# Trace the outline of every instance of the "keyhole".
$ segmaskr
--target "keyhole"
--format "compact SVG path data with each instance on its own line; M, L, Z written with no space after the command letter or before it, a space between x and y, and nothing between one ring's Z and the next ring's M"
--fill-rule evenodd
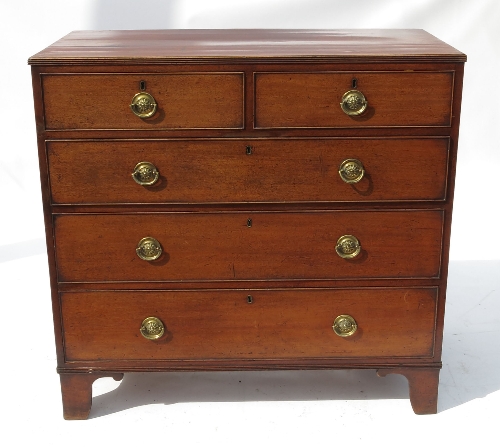
M352 87L353 89L357 89L357 80L358 79L354 78L352 80Z
M247 220L247 227L250 228L252 227L252 219L250 218L248 219Z
M253 302L253 298L250 294L249 296L248 294L247 299L248 304L252 304Z
M252 146L247 145L246 148L246 155L251 155L252 153Z
M140 83L140 90L143 91L146 89L146 82L143 80L141 80Z

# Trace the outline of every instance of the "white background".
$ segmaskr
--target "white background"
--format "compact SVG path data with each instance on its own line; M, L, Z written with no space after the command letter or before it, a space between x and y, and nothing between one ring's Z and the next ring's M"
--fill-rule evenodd
M176 445L218 444L222 445L336 443L358 445L390 443L398 439L407 444L437 442L459 445L480 441L494 431L494 415L499 402L499 319L500 233L499 228L500 106L500 2L496 0L184 0L85 0L1 1L1 60L3 83L0 116L2 142L0 161L0 196L3 210L0 226L0 271L3 326L2 353L3 412L9 419L0 432L0 439L20 435L25 442L52 438L52 445L63 445L63 438L76 440L74 444L121 442L124 446L147 442ZM377 379L373 371L331 372L295 372L162 375L156 378L130 375L115 392L95 397L91 421L66 423L62 422L51 322L34 119L28 57L75 29L142 29L148 28L422 28L467 54L451 248L450 280L440 392L440 414L430 417L414 417L407 400L407 384L401 376ZM94 395L117 387L105 378L95 383Z

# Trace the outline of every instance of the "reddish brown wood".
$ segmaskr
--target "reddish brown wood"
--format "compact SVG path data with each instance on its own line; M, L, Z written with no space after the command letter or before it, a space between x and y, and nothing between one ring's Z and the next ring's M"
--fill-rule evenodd
M338 290L267 290L247 292L243 290L209 291L159 291L68 293L62 295L62 303L66 360L73 361L106 359L113 360L136 360L245 359L379 357L432 357L437 293L436 288L404 289L352 289ZM166 326L166 334L157 341L148 340L140 335L139 329L144 318L151 316L159 318ZM332 329L335 317L347 313L357 321L358 329L351 337L341 338ZM248 303L249 294L253 303Z
M403 375L407 378L409 385L409 391L411 404L415 413L420 415L427 414L433 414L437 413L437 406L439 377L440 369L436 368L392 368L390 369L381 369L376 372L380 377L384 377L388 374L399 374Z
M56 250L60 281L163 281L313 279L438 277L440 268L441 239L443 214L440 210L424 211L355 211L284 213L246 212L218 213L176 213L121 215L62 215L55 218ZM157 261L144 261L136 255L137 243L145 237L152 237L158 240L164 251ZM360 242L363 251L355 258L350 260L339 257L334 248L342 235L354 235ZM248 219L253 220L248 228Z
M79 373L93 371L99 366L99 371L112 372L118 370L123 373L132 372L210 371L234 371L281 370L372 369L399 367L403 362L406 368L442 368L442 362L432 362L427 358L420 358L412 357L402 362L400 357L363 357L359 358L353 357L342 358L338 357L325 357L321 358L302 358L254 359L215 359L209 360L205 359L199 360L194 359L186 360L152 359L130 360L97 360L68 362L64 368L58 368L59 373Z
M49 141L47 148L50 169L54 174L51 178L53 202L61 204L121 203L200 203L277 202L397 201L445 200L446 194L446 180L449 140L445 138L395 139L276 139L208 140L199 142L190 140L76 141ZM141 161L149 161L157 167L161 176L155 185L143 188L133 181L131 174L136 164ZM351 185L344 183L338 173L341 162L353 158L361 160L366 173L359 183ZM247 155L247 146L251 147L251 154Z
M124 374L118 373L60 373L60 378L63 406L63 415L65 420L80 420L87 419L92 405L92 385L95 380L104 377L113 377L114 380L118 381L122 380Z
M119 291L148 290L198 290L205 287L216 290L234 289L235 281L221 281L207 281L191 282L167 281L156 282L152 281L122 282L60 282L58 289L62 292L73 292L103 290ZM361 279L345 278L347 279L313 280L298 279L282 280L243 280L236 282L239 288L251 290L257 290L288 287L309 289L328 288L375 287L401 287L401 279ZM443 281L438 278L424 279L413 278L403 280L406 287L439 286Z
M344 63L349 62L390 62L394 60L420 62L438 61L453 62L465 62L467 56L422 30L385 29L381 30L265 30L163 30L119 31L74 31L48 48L30 58L30 64L86 64L105 63L109 64L138 63L162 64L177 61L203 63L212 63L231 58L252 62L278 58L287 61L317 62L318 60Z
M443 238L442 271L443 279L441 288L442 298L438 303L438 318L437 322L439 330L436 333L436 352L437 358L441 358L443 335L443 322L445 310L446 298L446 292L449 262L449 251L451 231L452 213L454 197L454 191L456 168L457 155L459 132L461 106L464 68L463 64L457 64L456 69L456 79L454 87L454 101L453 108L454 124L450 134L450 156L448 174L448 182L449 187L448 196L448 200L449 206L445 214L445 223L443 229Z
M451 71L442 73L400 72L402 73L384 72L370 73L353 71L346 73L255 73L255 128L373 127L408 126L450 126L451 120L452 90L454 73ZM362 116L354 117L345 114L340 106L344 93L352 89L352 79L357 78L357 89L363 93L368 102L368 108Z
M243 73L178 74L159 75L145 73L136 75L76 74L46 75L42 77L45 111L45 121L47 129L127 129L214 128L243 128ZM153 96L158 106L156 113L151 118L141 119L132 112L130 105L135 94L140 93L140 80L146 81L146 92Z
M375 368L404 373L409 377L412 401L418 413L433 412L441 352L449 243L463 71L465 55L420 30L351 31L231 30L173 30L157 31L75 32L31 58L40 165L59 373L111 375L127 371L340 368ZM193 346L183 346L174 360L163 347L177 342L178 337L147 345L149 358L139 358L137 314L146 311L166 312L176 328L175 334L198 341L210 330L200 318L206 311L220 331L212 335L211 360ZM324 325L336 302L355 309L367 331L350 340L349 349L330 348L317 324ZM160 113L151 121L136 119L128 107L139 80L146 80L148 90L160 99ZM338 96L356 76L359 89L365 93L372 110L356 120L341 114ZM363 159L367 174L367 190L346 189L336 173L339 156ZM132 184L130 174L137 156L157 162L164 177L158 191ZM134 331L136 338L116 352L97 327L107 327L116 307L128 322L117 331ZM331 250L337 231L359 235L364 255L347 265ZM153 229L159 235L166 254L154 265L137 259L134 244ZM89 408L89 379L70 379L77 391L64 397L80 416ZM240 305L240 293L267 297L259 303ZM181 307L202 331L182 323ZM79 318L93 328L94 339L89 339ZM230 359L232 331L238 357ZM252 155L239 155L246 144L253 146ZM256 355L243 333L251 334ZM321 340L322 358L315 345L315 339ZM409 296L419 296L420 308L411 300ZM390 335L391 322L399 336ZM303 313L305 326L296 322ZM379 324L367 318L377 314Z
M45 150L45 136L43 132L44 127L43 110L43 99L40 79L37 67L31 67L37 136L39 167L40 165L40 179L44 218L46 242L50 280L52 308L57 361L58 366L64 365L64 355L61 336L62 332L59 296L58 292L57 273L57 268L55 262L55 249L53 235L51 202L50 197L50 188L49 175Z

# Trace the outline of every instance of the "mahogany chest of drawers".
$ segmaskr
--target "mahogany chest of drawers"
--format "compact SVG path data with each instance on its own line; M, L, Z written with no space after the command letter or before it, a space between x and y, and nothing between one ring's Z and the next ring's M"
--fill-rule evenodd
M86 419L91 408L93 380L107 375L119 380L124 373L138 371L352 368L375 368L381 376L394 372L408 377L412 407L416 413L436 413L441 352L454 179L465 55L421 30L348 31L224 30L73 32L29 60L32 72L58 365L65 419Z

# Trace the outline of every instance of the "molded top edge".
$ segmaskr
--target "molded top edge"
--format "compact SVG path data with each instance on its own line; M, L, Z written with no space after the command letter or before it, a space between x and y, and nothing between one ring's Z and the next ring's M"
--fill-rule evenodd
M250 59L299 61L303 60L371 62L375 61L386 62L394 61L465 62L467 56L423 30L315 30L227 29L223 30L184 30L74 31L30 58L28 63L32 65L125 63L140 64L182 61L199 63L217 60L243 60Z

